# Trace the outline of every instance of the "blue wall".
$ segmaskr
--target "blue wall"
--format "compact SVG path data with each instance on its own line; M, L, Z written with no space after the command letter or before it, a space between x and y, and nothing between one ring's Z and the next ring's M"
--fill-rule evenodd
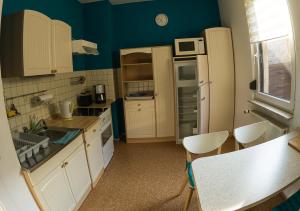
M76 0L18 0L4 0L3 11L3 15L7 15L13 13L26 9L36 10L48 16L53 19L58 19L64 21L69 24L72 28L72 35L74 39L78 39L83 38L84 33L83 22L83 9L81 4ZM85 63L84 56L74 56L73 61L74 59L74 70L85 70Z
M115 31L115 37L116 41L114 48L124 48L157 45L171 44L175 38L200 36L203 30L208 27L220 26L220 20L217 0L158 0L154 1L139 3L119 5L113 6ZM158 13L167 13L169 20L169 24L165 27L161 27L157 26L154 19Z
M220 18L217 0L157 0L146 2L113 6L114 20L114 33L116 42L114 42L113 50L115 55L114 66L119 66L118 53L121 48L139 47L160 45L173 44L174 38L191 37L195 37L200 36L202 32L205 28L219 26L220 24ZM158 27L155 22L155 16L159 13L163 13L167 14L169 21L168 25L165 27Z
M87 69L103 69L112 67L112 52L113 38L114 40L113 33L113 15L112 8L111 4L107 1L100 1L102 2L97 2L84 5L84 34L85 39L94 42L98 44L99 56L86 56L86 60L85 62Z

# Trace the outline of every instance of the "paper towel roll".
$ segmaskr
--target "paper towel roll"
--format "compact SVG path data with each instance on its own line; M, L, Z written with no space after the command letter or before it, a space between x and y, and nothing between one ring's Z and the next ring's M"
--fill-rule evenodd
M51 94L45 94L47 95L42 95L37 97L37 101L42 102L47 102L51 100L52 98L53 100L53 95Z

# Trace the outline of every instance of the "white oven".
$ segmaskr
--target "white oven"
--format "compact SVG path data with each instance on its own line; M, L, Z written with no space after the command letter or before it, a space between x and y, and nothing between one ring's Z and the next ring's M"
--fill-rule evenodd
M204 38L200 37L198 38L191 38L175 39L175 52L176 56L181 56L194 55L205 54L205 49Z
M113 134L112 123L111 110L110 108L100 115L100 125L101 129L100 129L102 144L103 155L104 167L105 168L107 167L109 163L113 156L114 150L114 143Z

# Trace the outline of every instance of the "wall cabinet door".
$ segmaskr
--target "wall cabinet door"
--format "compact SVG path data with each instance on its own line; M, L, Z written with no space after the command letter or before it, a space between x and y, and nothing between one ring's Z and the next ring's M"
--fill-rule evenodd
M66 175L65 170L63 167L59 166L44 179L36 188L39 195L39 197L43 204L45 209L51 211L69 211L74 210L76 206L76 202L71 191L68 179Z
M126 107L126 122L127 134L127 138L152 138L156 137L156 129L155 124L156 126L155 119L155 115L154 104L153 107L143 107L136 109L129 108L128 110Z
M99 133L99 137L94 139L95 140L87 140L87 144L86 147L87 151L87 155L90 171L91 177L93 182L96 182L102 169L104 168L103 156L102 151L102 146L100 134Z
M155 81L155 99L156 115L156 119L157 137L170 137L175 136L175 110L174 87L174 80L172 64L172 49L168 45L163 47L155 47L152 49L153 57L153 65Z
M80 202L86 193L91 187L91 180L90 178L88 166L85 151L83 143L77 150L70 155L65 162L65 168L70 185L73 194L76 201Z
M56 71L59 73L72 72L73 70L72 53L72 38L71 27L67 24L64 22L57 20L53 20L52 23L52 58L53 66L52 68L54 72Z
M23 31L23 51L21 55L17 54L19 56L23 55L24 76L33 76L38 75L51 74L52 64L52 54L51 49L52 41L51 34L52 22L50 18L38 12L30 10L24 10ZM15 37L16 35L11 34Z

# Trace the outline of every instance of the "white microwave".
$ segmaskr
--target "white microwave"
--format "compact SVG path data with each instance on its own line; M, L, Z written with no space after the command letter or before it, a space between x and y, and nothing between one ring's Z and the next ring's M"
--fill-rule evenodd
M205 49L204 38L200 37L198 38L191 38L175 39L175 52L176 56L194 55L205 54Z

